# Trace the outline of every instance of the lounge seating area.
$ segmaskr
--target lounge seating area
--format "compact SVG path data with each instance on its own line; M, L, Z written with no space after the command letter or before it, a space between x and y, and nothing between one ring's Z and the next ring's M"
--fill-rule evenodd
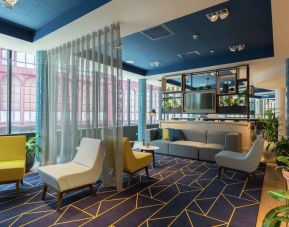
M242 152L242 138L240 134L233 132L207 131L203 131L183 129L179 129L184 136L180 140L172 141L168 139L166 141L161 135L158 140L157 137L158 129L146 129L146 142L151 144L155 146L159 146L161 148L156 152L163 154L195 159L200 160L207 161L211 161L215 162L215 155L224 150L229 150L237 152Z
M159 0L155 1L133 0L61 0L57 1L37 0L0 0L0 226L42 226L153 227L157 226L184 227L270 227L287 226L289 222L289 110L288 106L289 74L289 35L288 28L289 2L285 0L209 0Z

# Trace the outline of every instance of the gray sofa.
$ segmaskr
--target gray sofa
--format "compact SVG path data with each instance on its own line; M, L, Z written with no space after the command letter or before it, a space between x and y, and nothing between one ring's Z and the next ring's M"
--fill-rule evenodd
M230 132L207 131L203 131L190 129L184 129L182 130L185 140L174 141L160 139L156 139L157 134L156 129L146 129L145 135L145 139L146 143L150 143L152 145L160 147L160 149L156 151L158 153L176 156L189 158L215 162L215 155L223 150L227 150L239 152L242 152L242 138L240 133Z

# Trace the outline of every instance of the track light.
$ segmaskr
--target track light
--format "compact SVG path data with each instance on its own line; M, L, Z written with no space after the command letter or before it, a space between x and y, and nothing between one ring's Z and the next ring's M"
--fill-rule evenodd
M159 67L160 65L160 61L153 61L155 62L151 62L150 65L153 67Z
M220 19L224 20L225 19L229 16L229 11L226 9L221 10L219 11L219 15Z
M207 18L212 22L216 22L218 20L219 16L217 12L209 14L207 14Z
M211 22L215 22L220 18L222 20L226 19L229 15L229 13L228 9L223 9L221 10L207 14L206 16Z
M243 43L241 44L230 46L228 47L231 52L241 51L245 49L246 45Z

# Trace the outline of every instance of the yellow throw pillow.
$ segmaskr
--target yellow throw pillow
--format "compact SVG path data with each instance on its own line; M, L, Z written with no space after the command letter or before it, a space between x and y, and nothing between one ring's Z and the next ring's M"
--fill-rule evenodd
M167 129L163 129L162 139L165 140L169 140L170 139L169 136L169 130Z

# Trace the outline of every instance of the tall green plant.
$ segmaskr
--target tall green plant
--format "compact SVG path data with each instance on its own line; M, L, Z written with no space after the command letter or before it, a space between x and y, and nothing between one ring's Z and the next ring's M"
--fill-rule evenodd
M259 116L259 120L263 123L264 134L264 138L269 142L277 142L278 138L278 137L279 117L277 116L276 115L275 111L270 109L270 110L265 111L264 115L261 119Z
M275 150L276 156L289 156L289 138L282 137L276 144L275 146Z
M275 168L277 169L284 169L285 171L289 171L289 156L277 156L277 161L281 164Z
M37 136L29 138L26 143L26 153L30 153L31 154L35 157L36 157L37 160L40 161L40 155L38 155L42 153L42 148L37 144L37 140L41 137L38 135Z
M288 223L289 221L289 206L287 205L282 205L284 206L279 206L270 210L266 215L263 221L262 227L278 227L280 226L282 222L284 222ZM280 190L278 191L269 191L268 193L270 196L276 200L283 202L289 202L289 195L286 191Z

